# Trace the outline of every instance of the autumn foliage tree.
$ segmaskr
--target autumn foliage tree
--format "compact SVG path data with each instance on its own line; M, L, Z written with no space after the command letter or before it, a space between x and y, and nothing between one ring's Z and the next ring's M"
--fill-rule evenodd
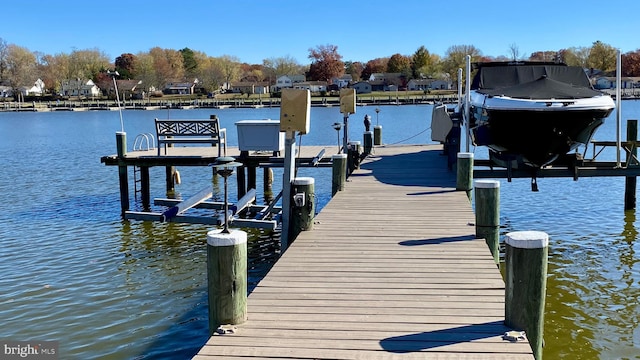
M386 72L389 58L375 58L377 59L370 60L366 63L363 70L362 69L361 78L364 80L369 80L370 76L375 73L381 73Z
M334 45L322 45L309 49L309 54L308 58L312 61L307 76L310 80L319 81L329 81L333 78L343 75L345 70L344 63L342 60L342 56L337 52L338 47Z
M125 53L115 58L115 70L120 74L121 78L125 79L129 79L133 78L136 56L130 53Z
M626 53L622 55L622 76L636 77L640 76L640 49L634 51Z

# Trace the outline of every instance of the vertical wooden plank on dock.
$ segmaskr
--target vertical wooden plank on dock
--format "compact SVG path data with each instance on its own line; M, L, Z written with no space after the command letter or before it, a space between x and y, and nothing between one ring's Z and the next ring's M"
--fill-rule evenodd
M634 166L639 166L634 163L637 155L637 149L634 143L637 141L638 125L638 120L630 119L632 120L627 120L627 140L630 145L629 150L626 154L626 161L627 167ZM636 209L636 192L637 178L634 176L627 176L625 179L625 191L624 210Z
M126 165L119 165L119 182L120 190L121 210L121 214L124 218L125 212L129 210L129 199L128 176L128 170ZM126 157L127 151L126 132L121 131L116 133L117 153L118 159L122 160Z

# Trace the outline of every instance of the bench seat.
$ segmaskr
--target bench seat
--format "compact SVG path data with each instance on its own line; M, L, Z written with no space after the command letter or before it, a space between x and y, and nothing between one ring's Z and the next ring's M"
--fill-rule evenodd
M175 120L155 119L155 123L158 146L158 156L161 156L161 150L164 146L164 154L167 155L167 146L171 144L209 144L217 146L218 150L218 157L226 156L226 150L227 146L226 137L226 128L220 128L218 117L213 116L208 120Z

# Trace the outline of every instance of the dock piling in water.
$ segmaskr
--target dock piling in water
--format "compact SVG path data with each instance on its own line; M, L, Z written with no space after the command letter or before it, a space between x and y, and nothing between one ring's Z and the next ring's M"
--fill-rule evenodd
M370 154L372 153L373 143L373 132L369 131L365 131L363 135L363 144L364 148L363 153L365 156Z
M224 230L212 230L207 233L207 263L209 318L209 332L211 336L221 325L237 325L245 322L247 318L247 233L239 230L232 230L226 234Z
M339 191L343 191L345 184L346 180L347 164L347 154L339 154L334 154L332 157L332 197Z
M128 177L128 172L127 165L118 165L119 173L119 184L120 190L121 212L121 216L124 218L125 212L129 210L129 200ZM127 151L126 132L120 131L116 133L117 154L118 160L122 160L126 157Z
M627 176L625 179L625 191L624 210L636 209L636 192L637 176ZM637 141L638 129L638 120L627 120L627 142L633 142ZM637 156L637 149L635 145L631 145L629 152L625 154L627 158L627 167L632 166L637 166L635 157Z
M313 230L313 223L315 215L316 202L315 191L315 179L311 177L298 177L293 180L292 185L291 218L290 235L289 238L292 243L301 231Z
M382 145L382 126L380 125L375 125L374 128L374 145Z
M473 172L474 154L467 152L461 152L457 154L457 171L456 186L456 190L462 191L466 191L468 197L471 201L472 196L473 182Z
M475 214L476 222L475 226L476 232L476 237L480 238L484 238L492 254L497 265L499 262L499 237L500 221L499 217L500 189L500 182L495 180L477 180L474 182L475 192Z
M524 330L537 360L542 358L544 318L548 256L548 234L538 231L521 231L508 233L505 238L505 325L516 330Z

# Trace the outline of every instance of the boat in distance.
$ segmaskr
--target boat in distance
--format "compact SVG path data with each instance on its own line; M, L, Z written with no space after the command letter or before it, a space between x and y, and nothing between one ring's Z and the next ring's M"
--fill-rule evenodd
M473 64L477 70L470 87L468 101L463 102L463 107L469 107L468 118L462 118L474 146L488 146L490 158L496 165L514 168L525 167L540 168L550 164L560 157L564 158L568 153L589 142L594 133L615 108L614 100L610 96L593 89L585 70L581 67L558 63L536 62L490 62Z

